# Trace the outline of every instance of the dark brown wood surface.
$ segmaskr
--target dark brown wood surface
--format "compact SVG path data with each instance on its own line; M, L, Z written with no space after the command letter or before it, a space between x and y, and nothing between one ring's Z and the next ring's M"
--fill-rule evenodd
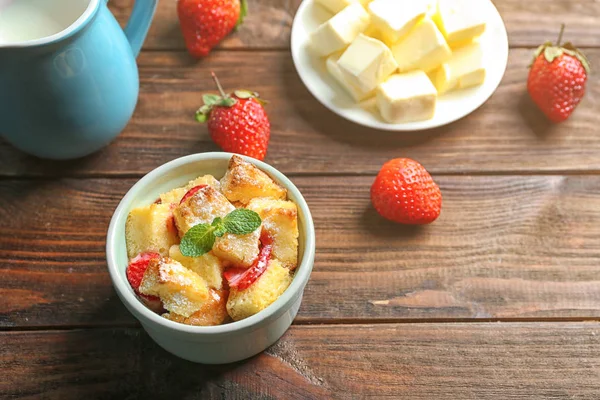
M435 319L590 318L600 318L600 182L600 176L442 176L437 179L444 196L442 217L434 224L421 228L398 227L379 218L371 206L368 195L372 177L298 177L293 179L306 198L313 214L317 237L316 261L298 319L302 321ZM110 218L121 197L136 181L131 179L64 179L56 181L0 181L3 200L0 206L0 266L4 280L3 298L8 299L1 322L4 327L25 326L129 324L135 322L114 294L106 269L104 241Z
M373 132L336 117L310 95L297 76L288 48L291 24L300 0L250 0L251 13L245 24L206 59L197 62L186 54L178 27L175 0L162 0L139 61L140 81L139 105L127 129L109 147L91 156L68 162L42 161L18 152L0 140L0 339L0 398L30 399L135 398L320 399L332 398L489 399L600 399L600 245L600 82L595 71L589 78L586 97L570 120L557 126L548 123L527 97L525 83L533 49L546 40L554 39L561 21L567 24L566 38L583 47L593 64L600 65L600 2L593 0L494 0L508 28L510 45L509 64L502 83L491 99L472 115L446 127L415 133ZM111 214L124 193L144 174L169 160L193 153L219 150L210 140L206 128L192 120L204 92L214 90L209 71L215 71L227 88L252 88L267 98L273 134L266 161L291 177L307 199L315 221L318 242L315 265L295 324L275 346L251 360L227 366L205 367L177 359L156 346L117 299L106 270L104 242ZM429 227L409 228L387 223L375 213L369 202L369 187L382 163L393 157L411 157L424 164L441 187L444 199L442 217ZM111 0L108 5L123 25L135 0Z
M600 27L596 18L600 13L600 4L594 0L496 0L494 3L502 16L508 31L511 47L535 47L548 40L555 40L561 23L567 24L569 36L577 39L577 45L586 47L600 46ZM226 39L220 47L226 49L285 49L289 47L289 40L293 18L301 0L250 0L249 5L250 12L245 22L238 31ZM185 49L177 20L176 2L172 0L160 0L156 17L144 47L147 50L162 50ZM109 0L110 8L122 24L126 22L134 0Z
M192 153L218 150L209 137L205 126L197 123L192 116L201 103L201 93L214 90L209 71L215 71L226 88L251 86L269 100L268 110L272 126L272 137L266 161L286 174L375 174L385 160L400 156L410 157L420 161L433 173L563 173L600 171L600 143L596 129L598 105L600 101L600 80L590 78L586 97L573 118L558 126L550 125L532 103L526 92L527 67L532 57L532 49L513 49L510 53L508 69L500 87L488 102L468 117L448 126L424 132L404 133L377 132L353 124L334 115L313 98L298 79L288 51L266 52L216 52L201 62L192 61L185 52L145 52L140 57L141 92L138 107L127 129L111 146L91 156L74 162L62 163L41 161L14 151L9 145L0 142L0 176L140 176L172 159ZM600 50L590 49L587 53L592 63L600 65Z
M342 399L357 398L464 399L597 399L600 392L600 323L518 323L450 324L323 325L319 326L293 326L279 342L265 352L246 361L224 366L203 367L174 357L158 347L138 329L109 329L62 331L0 332L0 339L7 345L0 348L0 362L4 365L0 396L18 399L46 398L50 399L83 398L92 394L92 398L253 399Z

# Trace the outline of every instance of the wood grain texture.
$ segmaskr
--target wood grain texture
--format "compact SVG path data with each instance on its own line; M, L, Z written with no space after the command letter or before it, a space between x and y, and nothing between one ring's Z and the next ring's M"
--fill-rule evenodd
M503 18L509 35L510 45L535 47L546 41L556 39L561 21L567 25L567 40L571 40L580 46L600 46L600 4L593 0L493 0ZM247 19L238 31L230 35L219 47L227 49L280 49L289 47L292 21L301 0L249 0L250 13ZM175 0L161 0L145 45L145 49L185 49L178 23ZM127 21L134 0L110 0L109 6L119 21L123 24Z
M600 325L596 323L560 324L556 323L524 324L487 323L483 324L404 324L332 326L293 326L280 341L265 352L246 361L224 366L203 366L178 359L158 347L141 330L125 329L69 331L1 332L0 362L3 372L0 396L18 399L48 398L52 399L111 398L259 399L348 399L352 398L469 399L596 399L600 389Z
M306 198L313 214L317 236L316 261L298 318L299 322L343 320L394 320L522 318L600 318L600 251L596 243L600 233L600 176L473 177L436 176L444 197L443 210L439 220L427 227L409 228L389 223L378 216L371 207L369 197L370 177L299 177L293 179ZM65 179L57 181L0 181L0 221L0 268L2 272L0 325L5 327L134 324L133 320L114 293L106 269L104 250L105 235L111 215L121 197L136 181L107 179L72 180Z
M301 83L286 52L259 52L253 53L217 52L211 58L199 63L191 62L184 53L144 52L140 58L141 93L137 110L126 131L109 147L87 158L66 162L43 161L26 156L0 141L0 175L11 176L31 175L36 176L111 176L116 175L139 176L172 159L193 153L218 150L210 139L205 126L194 122L193 114L201 103L201 94L214 86L209 73L213 69L227 88L245 87L250 84L271 102L267 108L272 124L272 138L266 161L287 174L375 174L383 163L391 158L403 156L418 160L434 173L501 173L600 171L600 143L597 136L597 106L600 99L600 79L589 79L586 97L569 121L558 125L551 125L532 104L526 92L527 66L531 58L531 50L517 49L510 52L509 66L500 88L486 104L469 116L449 126L424 132L402 133L379 132L357 126L336 116L318 103ZM600 50L588 50L592 64L600 64Z

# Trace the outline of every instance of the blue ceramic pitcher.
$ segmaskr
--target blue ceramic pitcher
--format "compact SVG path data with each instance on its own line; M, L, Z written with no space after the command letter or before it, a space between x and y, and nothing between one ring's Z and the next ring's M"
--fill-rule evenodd
M20 150L42 158L61 159L77 158L91 153L110 143L124 128L130 119L137 103L139 84L136 58L143 44L156 8L157 0L136 0L130 19L123 31L107 7L106 0L0 0L0 136Z

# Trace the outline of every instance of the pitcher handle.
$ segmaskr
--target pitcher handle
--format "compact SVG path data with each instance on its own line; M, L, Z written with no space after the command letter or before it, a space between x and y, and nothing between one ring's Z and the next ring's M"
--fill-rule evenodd
M133 54L137 58L146 37L158 4L158 0L135 0L133 9L124 31L127 38L130 44Z

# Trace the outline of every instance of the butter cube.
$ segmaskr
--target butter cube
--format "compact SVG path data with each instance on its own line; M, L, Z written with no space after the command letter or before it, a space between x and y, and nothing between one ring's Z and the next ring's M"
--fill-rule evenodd
M338 61L341 55L340 53L335 53L328 57L326 63L326 67L328 71L332 76L357 103L365 99L374 95L374 91L366 92L362 90L362 89L347 82L338 64Z
M427 6L426 2L419 0L414 1L404 0L374 0L368 6L368 10L372 20L373 25L380 31L386 43L390 45L396 42L408 33L426 14L427 10Z
M334 14L336 14L342 10L349 5L355 2L360 2L365 8L372 0L315 0L316 3L319 4Z
M400 72L405 72L415 69L419 69L425 72L431 71L450 58L452 53L443 36L431 19L427 18L422 21L410 32L406 38L401 40L391 48L392 52L397 63Z
M338 64L345 80L352 85L367 93L373 90L390 75L397 69L397 64L389 48L381 41L359 34L339 59Z
M477 11L477 0L438 0L437 10L433 18L449 45L453 47L466 43L481 35L485 30L486 23Z
M426 16L431 18L436 13L437 9L437 4L438 0L424 0L426 1L427 11Z
M315 4L316 3L322 6L332 13L336 14L352 3L357 1L359 0L315 0Z
M437 93L435 88L427 76L423 71L418 70L400 74L394 74L386 81L378 87L376 93L377 105L384 120L391 123L396 123L411 122L431 119L435 112Z
M383 36L377 27L372 23L371 23L363 33L365 35L370 37L381 41L384 42L384 40Z
M333 53L344 49L361 33L367 28L370 22L370 16L359 2L354 2L318 27L316 31L312 33L310 40L312 49L320 56L325 57Z
M477 41L471 44L456 50L455 50L452 56L447 62L431 73L432 80L439 94L444 93L453 89L467 88L481 84L485 80L486 72L483 62L483 52L481 46Z
M359 0L315 0L315 3L319 4L334 14L336 14L345 8L353 3Z

